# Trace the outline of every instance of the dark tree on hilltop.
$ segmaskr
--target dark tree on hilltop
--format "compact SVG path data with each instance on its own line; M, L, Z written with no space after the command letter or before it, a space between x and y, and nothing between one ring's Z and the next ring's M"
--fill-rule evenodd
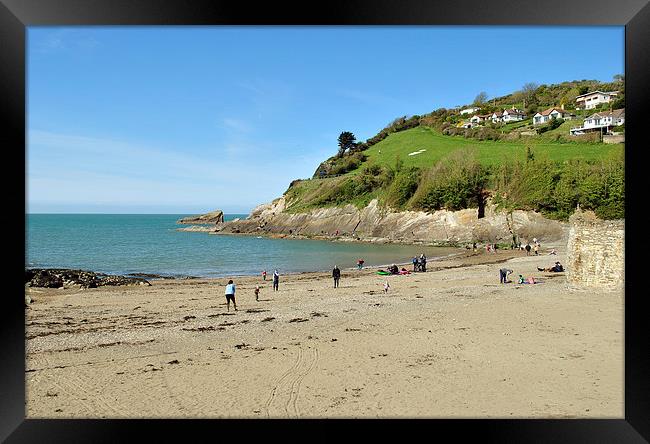
M339 149L338 153L338 157L342 157L346 150L354 148L356 141L354 134L348 131L344 131L339 135L338 140Z

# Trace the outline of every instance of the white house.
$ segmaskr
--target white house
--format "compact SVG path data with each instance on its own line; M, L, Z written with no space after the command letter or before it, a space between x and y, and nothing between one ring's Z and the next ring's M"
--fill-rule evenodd
M489 114L487 115L474 115L474 116L470 118L470 122L474 125L477 125L484 122L489 118L491 118L491 115Z
M503 113L499 111L497 111L492 114L490 118L494 124L495 123L502 122L503 120Z
M536 125L543 124L548 122L552 119L561 118L568 120L574 116L570 113L560 108L549 108L549 109L536 113L533 117L533 124Z
M505 123L511 122L518 121L525 119L525 115L524 111L520 110L517 109L513 107L514 108L504 110L502 114L502 121Z
M475 107L471 107L461 110L460 113L461 115L474 113L478 111L481 108Z
M618 95L618 91L608 92L595 91L593 92L584 94L576 97L576 109L593 109L598 105L602 103L608 103L614 99Z
M570 128L570 135L577 135L589 132L596 131L602 131L609 132L612 127L624 124L625 120L625 109L618 109L616 110L596 113L586 118L582 126L583 127Z

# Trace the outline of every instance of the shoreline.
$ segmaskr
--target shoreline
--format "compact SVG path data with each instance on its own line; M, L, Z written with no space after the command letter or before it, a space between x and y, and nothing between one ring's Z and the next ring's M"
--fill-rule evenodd
M149 282L164 281L214 280L229 278L236 279L245 279L260 276L261 272L246 274L234 274L230 275L226 274L219 276L199 276L172 274L162 274L146 272L138 273L128 273L124 274L103 272L91 270L56 267L25 267L25 271L42 270L65 270L86 272L99 275L122 278L135 278L142 279ZM475 257L486 255L483 263L493 263L491 254L488 254L481 250L476 252L468 251L461 251L431 258L427 258L427 268L441 269L433 264L439 263L450 260ZM341 270L350 271L378 270L387 268L391 265L404 266L412 266L412 262L391 262L391 263L375 265L366 265L360 270L356 266L346 267L340 267ZM328 273L332 270L307 270L305 271L289 271L281 273L281 276L290 276ZM509 257L516 257L522 254L519 250L500 250L503 252L507 251L511 252ZM456 266L448 266L442 268L456 268L466 266L470 266L468 263ZM272 270L267 270L268 276L272 277ZM507 260L499 256L499 261ZM47 288L45 287L32 287L35 288ZM76 288L74 285L68 288Z

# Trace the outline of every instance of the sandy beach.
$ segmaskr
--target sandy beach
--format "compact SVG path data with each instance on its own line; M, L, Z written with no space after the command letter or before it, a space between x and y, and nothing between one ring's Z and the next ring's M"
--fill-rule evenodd
M549 267L557 260L564 262L564 250L557 244L558 256L548 255L546 245L543 255L528 257L521 251L478 252L429 263L427 272L401 276L378 276L375 269L343 269L340 287L335 289L329 272L281 276L278 293L271 290L271 277L236 277L238 311L227 311L224 290L227 279L157 280L150 286L106 287L85 290L25 288L34 301L26 309L26 418L457 418L624 418L624 294L620 291L570 291L563 273L538 272L536 266ZM517 274L541 278L541 284L516 285ZM509 284L500 284L498 269L504 267L514 270ZM262 285L259 303L255 299L253 288ZM382 292L385 279L390 283L389 293Z

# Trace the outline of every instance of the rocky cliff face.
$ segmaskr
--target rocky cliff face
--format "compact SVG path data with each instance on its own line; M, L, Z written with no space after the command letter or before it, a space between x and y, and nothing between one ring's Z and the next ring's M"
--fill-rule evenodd
M380 207L377 200L372 200L368 206L360 210L353 206L321 208L305 213L289 213L285 211L286 205L285 197L281 197L270 203L257 206L247 219L225 223L217 227L217 233L233 233L264 234L280 236L323 238L337 238L343 240L360 240L382 242L424 243L436 245L453 245L470 243L476 241L503 242L511 243L514 234L522 242L530 241L534 237L547 242L566 238L568 224L546 219L537 213L527 211L499 212L490 204L486 209L485 217L479 219L477 209L454 211L443 210L432 213L410 211L396 212Z

